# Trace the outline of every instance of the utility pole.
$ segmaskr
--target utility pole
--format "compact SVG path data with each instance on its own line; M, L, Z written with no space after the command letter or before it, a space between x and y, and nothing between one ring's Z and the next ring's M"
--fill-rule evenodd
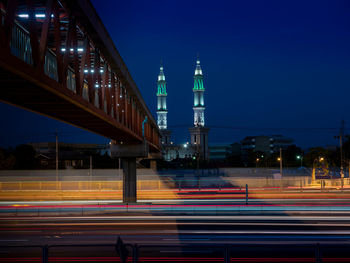
M280 148L280 169L281 179L283 175L282 168L282 148Z
M56 181L58 184L58 135L57 128L55 133L56 139Z
M122 176L121 173L121 160L122 159L118 158L118 173L120 180Z
M340 158L341 156L340 164L340 172L342 180L344 178L343 163L343 147L342 147L343 145L342 140L343 142L344 130L345 122L346 121L342 120L341 125L339 138L340 148Z
M90 177L90 182L92 178L92 156L91 154L89 159L90 161L90 168L89 166L90 170L89 168L90 172L89 170L90 175L89 173Z

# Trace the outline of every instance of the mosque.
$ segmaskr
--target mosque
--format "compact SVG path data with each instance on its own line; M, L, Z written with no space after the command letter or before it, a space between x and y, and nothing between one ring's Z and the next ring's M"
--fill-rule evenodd
M163 154L165 161L170 161L176 159L191 158L203 160L209 160L208 136L209 128L205 127L205 117L204 113L205 109L204 97L203 74L199 58L197 58L194 76L194 84L193 88L194 100L193 109L194 119L194 123L193 127L189 127L190 137L191 139L189 143L178 145L174 144L170 139L171 133L167 126L167 100L166 83L163 66L161 64L157 84L157 124L161 133L161 141Z

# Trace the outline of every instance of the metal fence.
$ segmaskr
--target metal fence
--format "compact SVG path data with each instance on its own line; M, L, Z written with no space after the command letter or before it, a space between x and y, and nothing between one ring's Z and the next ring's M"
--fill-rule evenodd
M126 244L122 243L108 244L78 244L56 245L30 246L0 246L3 249L12 249L16 250L16 258L20 260L21 250L26 249L41 249L41 256L36 258L43 263L47 263L52 261L61 262L57 257L53 258L49 255L54 249L74 251L79 251L79 248L110 248L114 253L114 257L108 257L108 262L150 262L149 260L142 257L142 253L147 252L152 254L152 258L158 262L168 262L167 260L175 261L180 258L173 255L176 254L181 255L181 261L185 260L187 262L199 255L207 262L222 262L226 263L231 262L239 262L235 260L240 259L240 262L255 262L253 260L266 260L260 262L268 262L267 260L271 260L271 262L314 262L318 263L325 262L347 262L342 255L346 255L350 245L345 243L329 244L321 244L317 243L305 244L295 244L291 245L282 241L277 244L248 243L222 244L160 244ZM160 249L167 249L170 256L165 259L159 255ZM277 256L283 254L283 260ZM191 252L192 256L186 252ZM62 257L62 262L66 260ZM238 259L237 255L241 256Z
M349 178L337 179L315 180L314 182L309 178L297 180L289 179L258 179L223 180L217 180L213 179L209 180L203 179L188 179L174 180L168 179L160 180L137 180L137 190L148 190L152 191L159 190L177 190L177 191L194 189L219 191L230 190L243 190L248 183L250 189L257 190L262 187L265 190L272 190L281 188L285 190L297 190L302 191L305 189L338 189L350 187L350 182ZM0 191L101 191L122 191L124 182L120 181L16 181L0 182Z

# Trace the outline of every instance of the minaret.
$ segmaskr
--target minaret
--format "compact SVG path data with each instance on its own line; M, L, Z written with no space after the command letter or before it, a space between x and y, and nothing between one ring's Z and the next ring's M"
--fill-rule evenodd
M161 132L161 136L162 136L161 140L162 144L170 144L170 136L171 132L167 129L167 104L166 100L167 98L166 85L165 76L163 70L163 65L161 64L160 68L160 72L158 76L157 87L157 124Z
M196 67L194 77L194 85L193 89L194 97L194 104L193 108L194 112L194 126L197 127L197 126L204 127L205 123L204 116L204 112L205 108L204 103L204 96L203 77L202 70L200 64L199 58L197 58L196 65Z
M202 159L207 160L209 159L208 136L209 128L205 128L205 119L204 112L205 108L204 99L204 92L205 90L203 84L203 75L201 67L199 57L196 61L196 66L194 76L194 85L193 89L194 97L194 104L193 108L194 112L194 127L189 128L191 136L191 143L195 148L197 152L197 156Z
M159 129L164 130L168 129L167 128L167 107L166 100L167 96L166 89L166 85L165 76L163 71L163 67L161 64L160 68L160 72L158 76L157 88L157 122Z

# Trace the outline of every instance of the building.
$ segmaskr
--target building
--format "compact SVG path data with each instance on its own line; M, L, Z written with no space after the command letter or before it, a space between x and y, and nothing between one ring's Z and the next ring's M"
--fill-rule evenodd
M161 140L163 155L165 160L169 161L180 158L181 159L194 157L207 160L209 159L208 136L209 128L205 127L205 117L204 113L205 109L204 96L203 75L199 58L197 58L194 76L194 84L193 88L194 100L193 110L194 116L194 126L189 128L190 135L191 139L189 143L178 145L173 144L170 139L171 131L167 129L167 112L168 114L166 99L167 99L166 84L163 65L161 65L157 83L157 123L161 133Z
M227 158L231 153L231 144L225 143L212 143L210 144L209 145L209 150L210 160L223 160Z
M259 136L249 136L244 138L241 142L241 146L242 152L254 151L255 152L262 152L266 154L266 155L270 155L274 153L279 152L280 148L282 148L282 150L286 150L289 146L293 145L293 139L279 135L263 135Z
M58 159L60 168L82 168L89 165L89 161L90 155L97 154L102 154L108 152L109 146L102 144L81 144L58 142ZM40 142L38 143L28 143L33 147L37 154L37 158L40 163L40 167L43 168L51 169L55 168L56 162L56 142Z

